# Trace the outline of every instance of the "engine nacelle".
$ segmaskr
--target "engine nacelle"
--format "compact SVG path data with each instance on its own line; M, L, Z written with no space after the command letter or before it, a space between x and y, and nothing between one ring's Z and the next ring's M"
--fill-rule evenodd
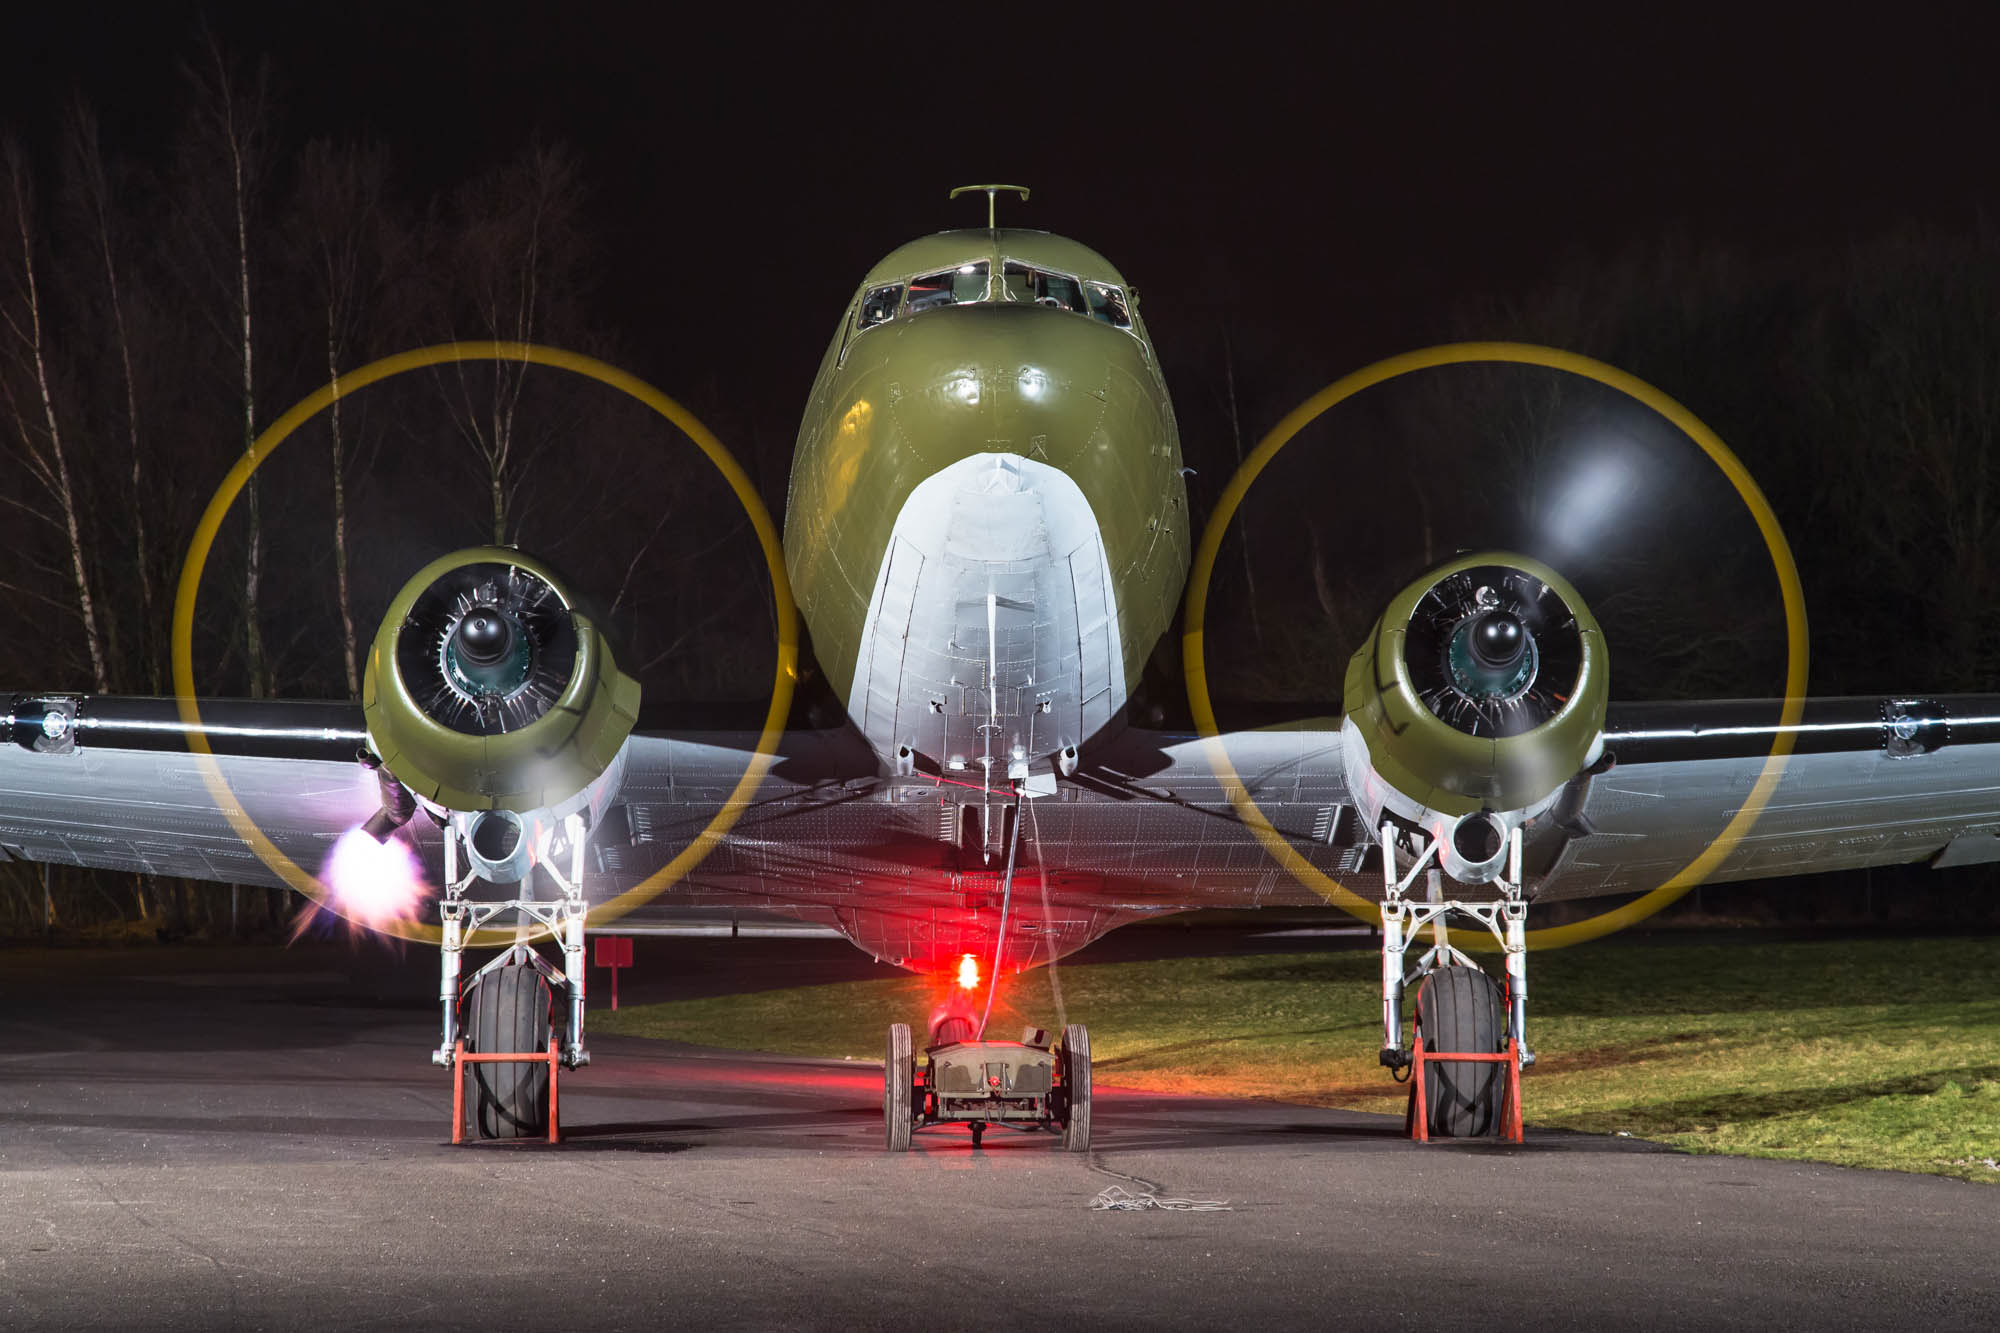
M1343 743L1348 785L1371 828L1378 827L1384 810L1427 830L1437 840L1445 872L1467 883L1489 882L1504 869L1506 842L1513 829L1546 809L1564 784L1595 761L1601 749L1608 688L1608 656L1602 632L1573 588L1540 561L1509 553L1487 552L1462 556L1428 573L1398 593L1350 662L1345 683Z
M589 807L593 814L614 794L623 748L639 714L640 686L618 670L606 641L544 564L514 549L486 547L461 550L432 562L412 578L391 602L368 656L362 699L371 747L399 782L434 811L503 812L546 820ZM496 838L521 821L501 818L487 837Z

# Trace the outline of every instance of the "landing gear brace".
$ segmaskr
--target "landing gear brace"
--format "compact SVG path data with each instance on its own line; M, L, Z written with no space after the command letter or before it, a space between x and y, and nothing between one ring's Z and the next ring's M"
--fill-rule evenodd
M432 1054L433 1064L452 1069L455 1089L453 1143L461 1142L464 1120L462 1091L466 1063L546 1063L548 1067L548 1141L557 1141L556 1109L558 1067L574 1070L591 1062L583 1041L586 977L584 932L587 909L582 890L587 827L582 814L570 814L555 827L540 828L530 871L512 886L517 896L499 900L467 900L465 893L477 877L460 844L465 835L454 820L444 824L444 893L439 905L442 923L440 999L442 1008L442 1042ZM467 1054L460 1024L461 1005L484 980L508 967L532 967L546 984L550 995L567 997L567 1019L545 1049L483 1052L476 1057ZM558 969L523 939L506 948L461 985L462 952L469 936L510 912L522 928L534 921L561 946L563 966ZM552 901L535 896L534 866L545 871L560 895Z
M446 824L441 966L442 1042L432 1056L434 1064L453 1069L455 1087L462 1086L466 1061L459 1023L460 1003L483 979L505 967L534 967L554 994L566 995L568 1023L546 1051L490 1052L491 1056L549 1064L549 1134L554 1140L557 1066L574 1070L590 1062L582 1041L586 980L582 883L586 827L580 814L563 820L561 849L569 854L567 874L556 865L556 829L541 829L534 863L546 871L561 895L546 901L534 896L533 872L516 884L518 898L472 901L463 896L477 875L460 867L465 860L456 824ZM1448 918L1455 912L1483 924L1504 950L1507 985L1506 1039L1500 1052L1513 1067L1502 1084L1508 1104L1505 1117L1494 1117L1510 1138L1519 1138L1518 1072L1535 1062L1525 1039L1526 974L1525 913L1519 829L1510 834L1506 873L1494 881L1502 896L1484 903L1443 898L1437 841L1427 838L1409 868L1398 876L1396 827L1385 822L1381 832L1385 884L1382 967L1384 1038L1379 1062L1395 1071L1414 1063L1402 1042L1402 1000L1407 989L1449 966L1479 971L1472 959L1449 943ZM468 936L510 911L522 922L535 921L561 943L564 966L558 969L524 941L505 949L461 986L462 954ZM1452 1063L1456 1055L1490 1063L1496 1053L1426 1050L1421 1064ZM1405 960L1413 938L1428 924L1433 944L1411 968ZM1426 878L1427 900L1418 903L1405 897L1420 876ZM454 1143L461 1139L464 1115L455 1096ZM1423 1126L1413 1124L1413 1136L1428 1139Z
M1479 971L1474 960L1450 944L1447 919L1456 912L1487 928L1503 950L1506 982L1505 1040L1498 1052L1456 1052L1431 1049L1438 1037L1417 1035L1422 1055L1415 1078L1423 1078L1421 1065L1444 1062L1489 1063L1499 1059L1513 1066L1493 1090L1510 1104L1492 1122L1509 1138L1520 1141L1519 1072L1536 1061L1524 1035L1527 991L1525 930L1526 900L1523 887L1521 831L1510 832L1505 872L1493 882L1501 897L1483 902L1443 899L1437 840L1420 834L1423 843L1414 860L1400 876L1397 861L1398 829L1386 821L1380 832L1384 878L1382 969L1384 1041L1379 1063L1393 1071L1411 1067L1413 1060L1402 1044L1402 1002L1405 991L1443 969L1456 966ZM1433 943L1410 968L1405 959L1416 934L1429 925ZM1412 1087L1412 1136L1428 1142L1426 1126L1415 1119L1424 1107L1420 1088ZM1426 899L1420 903L1405 897L1421 875L1426 881Z

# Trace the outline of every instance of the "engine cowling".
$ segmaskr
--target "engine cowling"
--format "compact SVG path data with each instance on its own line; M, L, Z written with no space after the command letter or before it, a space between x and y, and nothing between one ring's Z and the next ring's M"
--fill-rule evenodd
M1483 552L1455 558L1408 585L1393 599L1349 664L1345 685L1343 737L1350 786L1372 826L1385 809L1434 832L1449 874L1478 883L1498 874L1510 830L1546 808L1563 785L1594 761L1601 745L1608 692L1608 657L1603 634L1574 588L1539 560L1504 552Z
M603 636L545 564L517 550L482 546L454 552L426 565L393 598L368 655L362 698L371 747L402 785L435 809L460 812L503 811L526 816L594 806L637 719L641 687L619 670Z

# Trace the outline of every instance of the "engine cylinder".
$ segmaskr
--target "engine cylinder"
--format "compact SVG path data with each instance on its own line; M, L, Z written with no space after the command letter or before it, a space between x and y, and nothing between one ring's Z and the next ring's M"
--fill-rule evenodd
M545 564L514 549L485 547L453 552L420 570L391 601L367 659L362 699L371 747L408 789L436 807L457 811L502 810L523 813L562 805L589 789L612 765L637 719L641 688L618 670L607 642Z
M1536 807L1585 766L1602 733L1608 692L1608 656L1601 631L1575 590L1550 567L1520 554L1485 552L1459 557L1412 582L1394 598L1348 666L1344 699L1347 726L1359 738L1382 801L1412 819L1434 813L1456 819L1483 811L1519 812ZM1465 824L1468 837L1485 829Z

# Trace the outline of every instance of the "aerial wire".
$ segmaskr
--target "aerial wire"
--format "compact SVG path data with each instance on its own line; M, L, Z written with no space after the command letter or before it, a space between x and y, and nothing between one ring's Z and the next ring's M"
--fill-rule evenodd
M1009 833L1007 857L1003 879L1003 902L996 938L994 958L984 1012L979 1027L979 1039L983 1040L997 990L1004 955L1005 935L1010 911L1012 883L1016 866L1016 857L1021 828L1020 805L1027 800L1022 785L1016 784L1015 816Z
M1057 969L1056 934L1051 925L1052 917L1048 895L1046 864L1039 854L1039 836L1034 803L1029 801L1027 807L1031 838L1037 849L1037 865L1043 928L1048 944L1048 958L1047 965L1050 987L1057 1017L1056 1031L1061 1032L1067 1029L1066 1011Z

